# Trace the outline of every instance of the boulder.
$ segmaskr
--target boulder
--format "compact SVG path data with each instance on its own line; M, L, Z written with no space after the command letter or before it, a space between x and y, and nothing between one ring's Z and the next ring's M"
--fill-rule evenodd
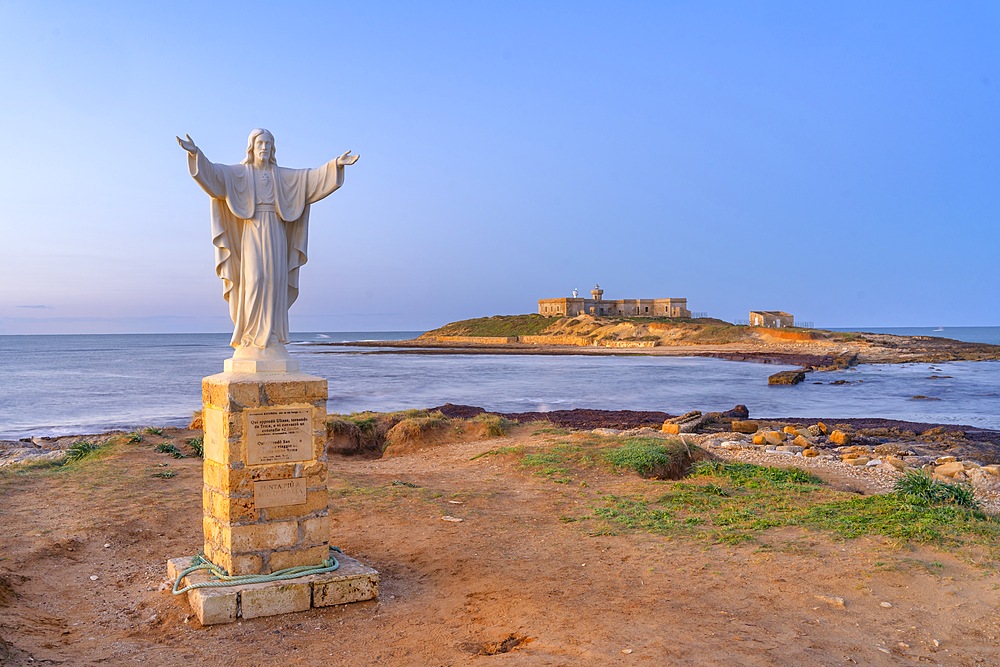
M957 477L959 473L964 473L965 469L964 465L960 462L956 461L951 461L936 466L934 472L937 475L943 477L952 478Z
M814 442L810 439L805 437L800 434L795 437L793 441L794 445L801 447L804 449L809 448L814 446Z
M768 385L794 385L803 382L805 379L805 372L801 371L781 371L768 377Z
M771 430L772 431L765 431L759 434L763 441L761 444L766 444L774 446L780 445L784 443L784 436L779 432ZM755 438L755 445L756 443L756 436Z
M749 412L748 407L742 404L738 404L732 409L722 413L722 416L728 418L736 420L745 420L749 418Z
M845 446L851 444L851 435L840 430L836 430L829 434L829 436L831 442L837 445Z

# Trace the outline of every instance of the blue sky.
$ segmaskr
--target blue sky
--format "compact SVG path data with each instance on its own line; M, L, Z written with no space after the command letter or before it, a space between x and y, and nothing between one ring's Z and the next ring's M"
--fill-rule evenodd
M7 159L0 160L3 241L0 268L0 333L231 331L212 257L207 197L190 178L173 135L188 132L214 162L238 163L252 127L273 131L280 165L314 167L350 148L361 155L342 189L313 208L307 264L290 323L295 331L424 329L465 317L535 311L536 300L602 285L606 298L687 296L690 309L734 321L753 309L783 309L820 326L1000 325L1000 2L654 2L252 3L0 2L0 119Z

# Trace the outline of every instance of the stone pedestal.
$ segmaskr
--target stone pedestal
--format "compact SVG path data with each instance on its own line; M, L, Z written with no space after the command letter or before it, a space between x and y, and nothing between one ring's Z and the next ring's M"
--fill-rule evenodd
M203 506L204 552L207 559L234 575L263 574L294 566L319 565L328 556L329 528L325 433L327 380L297 373L226 373L205 377L203 381L204 468Z
M204 557L233 576L268 574L294 566L321 566L330 554L325 421L328 390L326 379L290 372L225 372L202 379L204 432L203 499ZM209 625L372 599L378 595L379 572L339 552L334 554L340 565L338 570L298 578L187 591L189 602L202 624ZM191 557L168 560L168 576L174 580L192 563ZM202 569L185 577L181 585L210 581L212 576Z

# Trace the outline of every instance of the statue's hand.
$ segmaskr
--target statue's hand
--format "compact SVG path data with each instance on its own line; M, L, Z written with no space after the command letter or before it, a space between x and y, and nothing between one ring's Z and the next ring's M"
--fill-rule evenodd
M350 155L351 151L349 150L337 158L337 162L338 166L345 166L352 165L356 163L360 156L359 154Z
M190 135L186 134L186 140L182 139L179 137L175 137L179 145L186 151L191 155L195 155L199 149L191 138Z

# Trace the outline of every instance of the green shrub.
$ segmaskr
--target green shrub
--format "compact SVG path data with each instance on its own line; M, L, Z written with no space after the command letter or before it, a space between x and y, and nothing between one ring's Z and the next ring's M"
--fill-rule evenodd
M186 440L186 444L189 445L194 452L196 456L200 458L204 458L204 450L203 437L193 437Z
M67 450L66 462L72 462L79 461L89 456L100 449L100 444L90 441L77 441L70 446Z
M977 508L973 490L970 486L957 483L948 483L933 479L922 471L907 471L905 475L896 482L895 489L896 493L909 502L916 504L952 504L964 507Z
M604 456L608 462L616 468L632 470L644 477L662 479L679 479L691 466L690 450L683 443L650 438L632 438L619 447L605 451Z
M159 443L154 448L156 452L170 454L174 458L185 458L185 455L176 446L171 443Z
M471 420L477 422L484 424L487 434L492 437L499 437L507 435L511 427L517 423L500 415L489 413L482 413Z

